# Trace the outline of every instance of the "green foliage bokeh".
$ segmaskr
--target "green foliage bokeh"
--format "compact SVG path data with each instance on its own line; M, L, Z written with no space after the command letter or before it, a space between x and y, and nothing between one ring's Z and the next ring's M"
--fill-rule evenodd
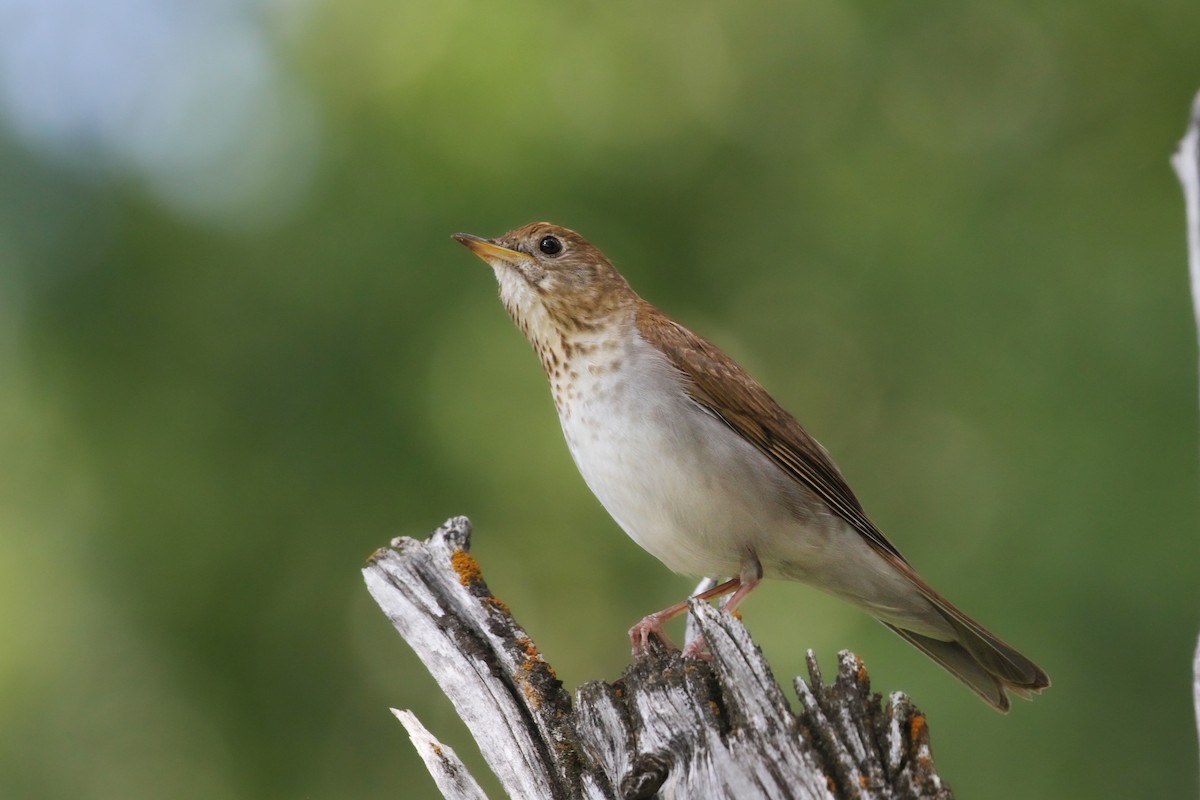
M452 514L473 518L475 551L493 590L509 604L568 686L618 676L628 660L626 627L691 589L626 539L587 492L569 460L538 365L498 304L491 273L448 237L459 229L490 236L537 218L572 226L603 248L643 295L734 354L827 446L878 523L936 587L1042 664L1056 682L1044 696L1002 718L869 618L800 586L767 585L743 609L780 678L802 673L806 647L830 670L841 647L864 656L878 691L906 690L928 715L940 772L963 798L1189 797L1198 791L1189 666L1200 622L1195 336L1187 282L1181 194L1167 163L1200 82L1195 1L1063 3L673 2L308 2L274 7L262 28L292 86L311 106L307 167L292 187L204 215L170 202L117 158L39 146L0 124L0 631L0 796L16 798L435 798L436 791L388 707L411 708L482 777L487 771L449 704L368 598L357 570L392 535L422 536Z

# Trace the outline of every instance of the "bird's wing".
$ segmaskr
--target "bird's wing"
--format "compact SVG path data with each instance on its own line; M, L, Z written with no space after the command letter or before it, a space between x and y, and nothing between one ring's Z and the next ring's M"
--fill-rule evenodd
M813 492L835 513L854 527L878 550L907 567L908 563L898 550L868 518L854 494L823 447L739 365L713 345L647 305L640 308L635 321L644 339L658 346L684 377L687 390L694 401L721 419L731 429L758 449L795 480Z
M885 620L888 625L974 689L998 710L1007 710L1008 702L1002 689L1007 688L1027 697L1051 684L1046 672L957 608L929 586L884 535L874 526L825 450L753 378L719 349L648 306L640 308L635 322L642 336L658 346L682 375L692 400L718 417L803 486L815 493L829 508L855 528L876 551L899 570L938 608L955 630L954 642L945 642L905 630Z

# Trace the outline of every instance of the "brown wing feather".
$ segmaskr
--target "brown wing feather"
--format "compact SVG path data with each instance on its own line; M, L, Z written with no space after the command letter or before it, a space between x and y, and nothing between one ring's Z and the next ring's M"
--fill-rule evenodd
M741 367L716 347L667 317L647 303L638 309L636 324L643 337L658 346L685 377L689 393L694 400L722 420L734 431L756 447L787 473L821 498L829 508L853 526L879 551L905 567L910 567L898 550L867 517L856 497L822 446Z

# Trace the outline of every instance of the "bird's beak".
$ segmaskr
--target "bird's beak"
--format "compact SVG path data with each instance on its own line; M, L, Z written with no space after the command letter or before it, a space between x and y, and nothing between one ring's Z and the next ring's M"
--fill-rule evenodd
M528 258L524 254L502 246L491 240L467 233L455 233L452 238L465 246L487 263L491 264L497 261L511 263Z

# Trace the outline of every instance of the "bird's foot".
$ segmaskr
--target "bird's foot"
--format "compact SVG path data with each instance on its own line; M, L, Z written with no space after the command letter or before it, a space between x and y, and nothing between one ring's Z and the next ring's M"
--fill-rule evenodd
M688 601L683 601L658 612L648 615L629 630L634 658L640 657L648 653L650 637L655 636L669 649L676 649L663 631L662 625L688 611ZM761 570L757 561L753 561L753 571L744 568L742 577L734 578L696 593L692 598L705 601L734 592L726 606L732 611L744 596L757 585L761 576ZM693 641L689 641L683 652L684 657L704 658L706 649L703 637L698 635Z
M651 637L656 637L668 650L677 649L663 630L663 625L670 617L665 616L666 612L657 612L646 617L632 627L629 632L632 646L632 655L636 658L646 655L649 651L649 644Z
M692 658L707 661L711 661L713 657L711 651L707 648L707 644L703 635L699 635L686 644L682 651L683 658Z

